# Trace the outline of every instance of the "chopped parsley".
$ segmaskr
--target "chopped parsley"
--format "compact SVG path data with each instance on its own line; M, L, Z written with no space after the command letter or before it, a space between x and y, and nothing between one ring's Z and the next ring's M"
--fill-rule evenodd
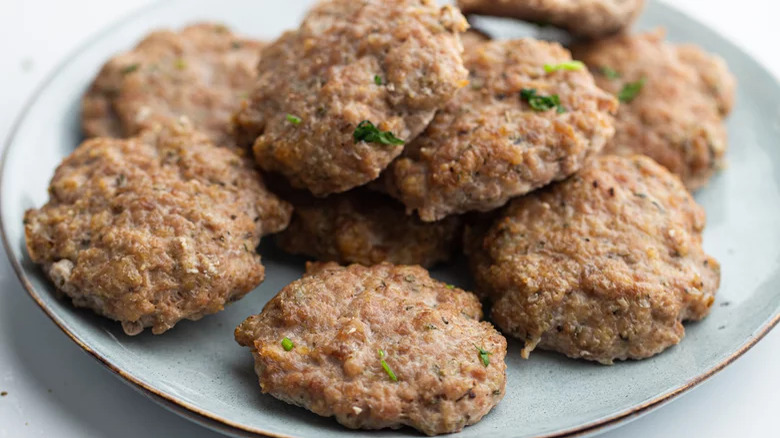
M289 338L285 337L282 339L281 344L285 351L290 351L294 348L294 344Z
M398 380L395 374L384 359L386 355L384 351L380 349L378 351L380 362L382 367L389 377L393 382L397 382Z
M132 64L122 68L121 73L122 75L126 75L132 73L136 71L140 68L140 64L135 63L137 64Z
M381 131L372 122L365 120L358 125L353 134L354 141L357 143L363 141L370 143L378 143L388 145L403 145L404 141L398 138L392 133L388 131Z
M480 359L485 367L488 367L490 363L490 359L489 356L493 354L492 353L482 348L478 347L475 344L475 348L478 350Z
M241 48L243 46L242 42L238 41L234 41L231 43L231 47L236 50Z
M605 66L600 69L602 74L606 77L611 80L614 80L620 78L620 73L613 69L607 66Z
M562 70L569 71L579 71L585 68L585 64L582 62L577 60L569 61L553 65L549 64L544 64L544 70L549 73Z
M640 93L646 82L646 78L643 78L638 81L626 83L617 95L620 102L628 103L634 100L638 95Z
M298 125L301 124L302 120L302 119L296 116L291 114L287 114L286 116L286 120L290 123L294 125Z
M451 284L447 284L446 286L447 288L452 290L455 289L455 285Z
M180 70L182 70L186 69L187 65L186 61L184 59L180 58L177 58L175 62L175 67Z
M374 78L374 83L379 86L382 86L383 84L383 80L379 75L375 75Z
M566 111L564 107L561 106L559 96L556 94L549 96L545 96L539 95L535 89L521 89L521 98L527 101L531 108L538 112L547 111L556 107L558 113L562 113Z

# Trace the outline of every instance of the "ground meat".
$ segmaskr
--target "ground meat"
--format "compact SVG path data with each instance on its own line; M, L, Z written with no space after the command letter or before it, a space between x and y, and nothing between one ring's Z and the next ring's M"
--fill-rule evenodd
M266 305L261 314L249 318L236 329L236 340L252 349L262 391L287 402L304 407L322 416L333 416L342 424L351 428L376 429L410 426L430 435L455 432L477 422L504 397L506 382L505 369L506 340L487 322L478 322L482 314L480 303L474 295L431 279L425 269L384 264L368 268L358 265L343 267L331 263L309 265L305 276L286 287Z
M282 173L295 187L304 188L319 196L345 191L374 180L403 149L401 145L356 139L353 134L360 123L368 120L377 128L407 142L417 136L431 120L435 111L450 99L457 89L465 85L467 73L461 59L462 46L458 35L468 27L458 10L450 6L439 8L433 0L324 0L307 15L299 30L286 33L263 51L259 67L259 78L249 100L234 118L241 143L253 143L257 161L263 169Z
M458 4L465 14L479 14L511 17L543 24L548 24L565 29L575 35L588 38L599 38L620 32L632 24L643 8L644 0L458 0Z
M435 118L425 132L406 148L402 156L393 163L385 176L388 192L402 201L410 212L416 210L424 221L438 220L448 215L475 210L486 211L502 206L512 197L519 196L576 172L587 157L598 152L614 133L612 113L618 109L616 99L595 86L593 78L587 69L546 71L545 66L555 66L571 60L569 52L558 44L530 39L471 43L463 59L470 72L470 85L462 90ZM544 97L557 96L561 102L558 107L534 109L522 94L531 90Z
M482 232L478 228L467 233L467 247L480 293L494 302L491 318L503 331L525 341L524 357L537 347L607 364L615 360L646 358L678 343L684 335L683 320L700 320L708 314L720 281L719 263L703 252L701 233L705 225L705 214L676 177L649 158L637 155L632 157L602 156L591 161L576 175L567 180L514 201Z
M88 307L100 314L121 322L126 334L135 335L149 326L156 335L162 333L182 319L196 319L221 310L226 303L239 299L263 281L264 270L255 249L263 235L283 229L289 220L291 207L267 191L250 162L228 149L215 147L205 135L193 132L188 126L177 124L129 139L100 138L87 141L74 151L58 168L49 186L50 200L44 207L25 213L25 230L28 253L35 263L41 264L58 289L68 295L76 306Z
M664 31L658 30L653 32L631 36L625 35L574 48L575 56L588 64L596 76L597 84L605 90L617 94L628 84L644 80L642 88L633 100L625 99L618 112L615 138L605 149L606 153L629 155L636 153L646 154L679 176L691 191L704 186L718 168L722 167L727 146L727 134L722 120L734 106L735 80L723 60L692 45L673 45L664 41Z
M214 24L198 24L184 28L181 32L157 31L144 38L133 50L114 57L104 65L83 100L83 129L86 137L129 137L160 122L166 123L185 115L197 128L209 136L218 145L233 144L230 132L230 118L254 83L256 67L262 43L234 35L225 26Z
M295 209L289 228L277 236L277 245L287 252L310 256L321 261L333 261L343 264L357 263L369 266L382 262L429 267L440 262L448 261L459 248L462 237L461 218L456 216L434 223L425 223L413 216L406 216L404 206L388 196L363 189L355 189L347 193L332 195L323 199L315 198L305 193L297 193L292 197L285 197L294 205Z

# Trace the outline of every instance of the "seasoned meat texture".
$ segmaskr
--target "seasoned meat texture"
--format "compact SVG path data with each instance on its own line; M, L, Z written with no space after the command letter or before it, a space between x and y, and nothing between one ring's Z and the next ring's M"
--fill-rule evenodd
M76 306L90 308L102 315L120 321L125 332L133 336L149 326L155 334L163 333L183 318L196 320L207 314L219 312L227 302L236 301L263 281L264 269L255 250L262 235L282 230L290 219L291 207L266 190L252 164L228 149L215 147L205 135L193 132L188 126L175 125L130 139L99 138L87 141L74 151L58 168L49 187L50 201L40 209L28 211L25 216L25 230L28 253L34 262L40 264L58 289L68 295Z
M157 123L166 123L185 115L218 145L231 145L233 141L230 131L230 118L253 85L256 76L255 71L262 43L233 35L225 26L205 23L186 27L181 32L159 31L150 34L132 50L114 57L104 65L83 100L83 129L86 137L129 137Z
M425 223L413 216L406 215L403 205L385 195L362 189L355 189L349 192L334 195L321 199L302 193L287 198L295 207L290 226L282 233L277 236L277 243L284 251L309 256L321 261L333 261L343 264L357 263L369 266L384 262L429 267L439 262L448 261L459 248L462 237L461 218L456 216L434 223Z
M617 117L615 138L605 149L606 153L629 155L637 153L648 155L680 177L691 191L703 187L718 168L722 167L727 146L727 134L722 120L734 106L735 80L723 60L692 45L673 45L664 41L664 31L658 30L654 32L630 36L626 35L591 44L575 47L574 54L587 63L596 76L597 84L608 91L619 95L624 88L642 84L641 88L632 100L630 94L624 97Z
M344 267L329 263L309 265L305 276L286 287L266 305L261 314L250 317L235 330L236 341L252 349L262 391L289 403L304 407L321 416L334 416L338 422L350 428L375 429L411 426L429 435L455 432L477 422L504 397L506 382L506 341L488 322L478 322L483 312L475 295L433 280L423 268L385 264L368 267L357 265Z
M464 47L464 52L472 51L474 47L491 40L490 36L479 30L474 28L471 28L465 32L461 36L461 41Z
M654 355L679 342L684 335L683 320L700 320L708 314L720 281L719 263L703 252L701 233L705 225L705 214L677 178L649 158L639 155L631 157L603 156L590 161L583 170L566 181L513 201L485 231L470 230L467 239L468 251L480 292L494 302L491 318L503 331L525 341L524 357L537 347L607 364L615 360L640 359Z
M644 0L458 0L459 7L467 14L481 14L516 18L522 20L553 25L564 29L577 36L588 38L599 38L620 32L631 25L641 11L644 5Z
M318 196L341 192L373 181L404 148L388 134L380 135L378 131L390 133L398 139L408 141L417 136L431 120L434 114L466 81L467 74L462 62L459 34L467 28L467 23L457 9L449 6L440 8L431 0L324 0L308 14L299 30L286 33L263 51L259 67L259 78L249 100L234 118L241 143L254 143L255 156L262 169L282 173L295 187L306 188ZM375 130L361 130L357 127L364 121L373 123Z
M614 133L612 114L618 109L616 99L595 86L593 77L585 68L548 71L551 67L572 61L569 52L558 44L530 39L470 44L463 58L470 72L470 86L462 89L452 101L438 113L426 131L405 149L403 155L392 164L386 175L387 190L426 221L438 220L448 215L475 210L486 211L502 206L510 199L566 177L578 170L586 158L599 152ZM538 99L547 99L548 106L538 103ZM549 102L558 98L559 106ZM536 97L527 97L532 91Z

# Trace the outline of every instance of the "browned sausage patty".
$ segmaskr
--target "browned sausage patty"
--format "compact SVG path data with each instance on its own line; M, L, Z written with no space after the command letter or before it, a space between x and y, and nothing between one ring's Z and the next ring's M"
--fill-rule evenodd
M413 427L429 435L454 432L477 422L504 397L506 340L487 322L478 322L482 314L480 303L474 295L431 279L423 268L381 264L370 268L359 265L343 267L330 263L309 265L305 276L287 286L265 306L261 314L250 317L236 329L235 336L240 345L251 347L262 391L289 403L304 407L321 416L333 416L346 427L368 429Z
M25 229L28 252L34 262L40 264L59 290L68 295L76 306L88 307L102 315L120 321L126 333L133 335L150 326L155 334L161 334L182 319L196 319L222 309L225 303L239 299L263 281L264 269L255 250L262 235L281 230L288 223L291 207L266 190L251 164L228 149L215 147L207 137L180 124L160 131L150 131L129 140L100 138L86 141L59 166L50 184L50 201L40 209L28 211L25 216Z
M616 123L615 139L605 148L605 152L629 155L636 153L646 154L679 176L691 191L704 186L717 169L722 166L727 146L727 135L723 120L733 105L735 90L735 80L723 60L692 45L674 45L664 41L664 31L658 30L654 32L630 36L626 35L574 48L575 56L587 63L593 71L599 86L612 93L623 96ZM632 97L632 87L639 91Z
M458 0L459 7L467 14L479 14L511 17L534 22L548 24L565 29L578 36L593 38L603 37L619 32L631 25L643 8L644 0Z
M83 129L87 137L129 137L157 123L167 123L182 116L188 117L197 128L209 136L218 145L233 144L229 120L253 84L262 43L234 35L225 26L205 23L186 27L178 33L166 30L154 32L145 38L132 50L114 57L104 65L83 100Z
M298 30L286 33L263 51L259 67L259 78L249 101L235 118L242 143L254 143L254 152L262 169L282 173L295 187L304 188L319 196L345 191L374 180L403 149L397 140L408 141L417 136L431 120L434 114L466 81L467 74L461 59L462 48L458 34L466 29L467 23L458 10L450 6L439 8L433 0L323 0L310 12Z
M277 236L277 245L286 252L310 256L321 261L333 261L343 264L357 263L369 266L383 262L427 267L449 260L459 247L462 238L461 217L453 216L439 222L425 223L413 216L406 215L403 205L385 195L363 189L355 189L349 192L332 195L326 198L315 198L304 193L298 193L293 197L284 197L294 205L294 211L290 225L286 230Z
M570 53L558 44L530 39L470 43L463 58L470 73L470 84L439 112L425 132L407 147L402 156L393 163L386 174L387 190L426 221L438 220L448 215L475 210L486 211L502 206L512 197L519 196L576 172L588 156L598 153L614 133L612 113L617 110L617 99L598 88L587 68L549 70L571 61Z
M720 278L719 263L704 252L701 245L701 233L705 225L705 214L676 177L647 157L602 156L591 161L576 175L565 181L513 201L484 232L469 233L468 250L480 292L493 301L492 319L503 331L525 341L524 357L537 347L607 364L615 360L646 358L678 343L684 335L683 320L700 320L709 313Z

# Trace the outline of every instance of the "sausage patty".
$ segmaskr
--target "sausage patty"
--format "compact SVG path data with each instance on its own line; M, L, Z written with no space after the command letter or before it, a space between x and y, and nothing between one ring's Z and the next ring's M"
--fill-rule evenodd
M605 148L605 152L627 155L641 153L649 156L679 176L691 191L704 186L718 168L722 167L727 146L727 134L722 120L734 106L735 80L723 60L692 45L675 45L665 42L663 29L652 32L636 35L625 35L573 48L574 54L590 66L600 87L621 97L622 103L618 113L614 140Z
M431 279L423 268L381 264L370 268L357 265L343 267L330 263L309 265L305 276L287 286L265 306L261 314L250 317L236 329L235 336L240 345L251 347L262 391L289 403L304 407L321 416L333 416L342 424L351 428L376 429L410 426L430 435L455 432L477 422L504 397L506 382L505 369L506 340L487 322L478 322L483 312L475 295Z
M223 25L202 23L184 28L179 33L165 30L154 32L145 38L132 50L114 57L105 64L83 99L83 129L86 137L129 137L157 123L167 123L182 116L187 116L198 129L208 135L218 145L233 144L229 120L253 84L262 43L234 35Z
M413 216L406 216L404 206L388 196L363 189L355 189L346 193L332 195L322 200L303 193L298 193L290 197L284 196L295 206L290 226L276 237L278 246L286 252L310 256L321 261L333 261L343 264L357 263L369 266L383 262L427 267L449 260L460 246L462 237L461 218L456 215L435 223L425 223Z
M466 81L467 73L462 63L459 33L467 29L467 23L458 10L450 6L439 8L433 0L326 0L320 2L307 16L298 30L286 33L263 51L259 67L259 78L249 100L234 119L242 143L254 144L255 157L263 169L283 174L296 188L306 188L319 197L344 191L373 181L403 149L402 143L416 137L430 121L435 113Z
M467 14L478 14L511 17L527 21L553 25L567 30L574 35L589 38L599 38L620 32L632 24L643 8L644 0L458 0L459 7Z
M592 160L576 175L567 180L514 201L481 233L478 228L467 233L468 251L480 293L494 302L491 318L503 331L525 341L524 357L537 347L607 364L615 360L640 359L654 355L679 342L684 335L683 320L700 320L708 314L720 281L720 264L703 251L701 233L705 225L705 214L678 179L649 158L639 155L631 157L603 156Z
M91 308L98 313L121 322L125 333L133 335L150 326L155 334L163 333L184 318L194 320L222 309L225 303L237 300L262 282L265 272L255 249L262 235L284 229L289 219L291 207L267 191L250 163L228 149L214 146L207 137L183 125L174 125L130 139L97 138L83 143L58 168L49 186L50 200L43 208L25 212L25 229L28 252L34 262L40 264L59 290L68 295L76 306Z
M470 43L463 58L470 73L470 85L462 90L438 113L426 131L406 148L402 156L393 163L385 175L387 190L426 221L438 220L448 215L475 210L486 211L502 206L512 197L519 196L576 172L588 156L597 154L614 133L612 113L617 110L617 100L597 87L591 74L581 65L571 63L570 53L558 44L530 39Z

